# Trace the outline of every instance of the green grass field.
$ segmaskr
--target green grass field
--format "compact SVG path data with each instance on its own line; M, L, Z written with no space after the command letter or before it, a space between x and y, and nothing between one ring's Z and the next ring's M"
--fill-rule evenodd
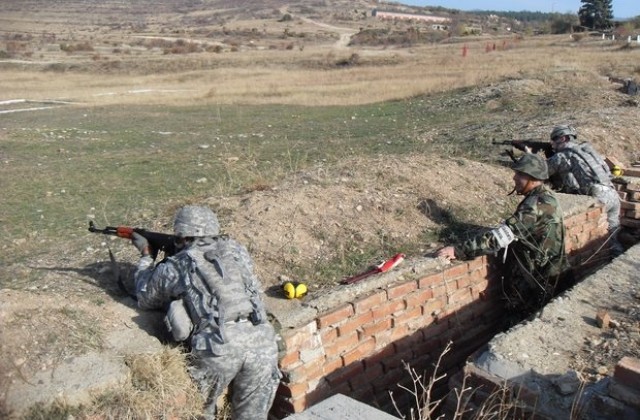
M222 196L270 187L284 177L319 162L334 162L345 157L430 152L437 151L438 143L416 142L416 136L424 127L449 126L459 116L430 112L418 98L372 105L333 107L269 106L208 106L186 107L152 106L121 106L90 108L65 107L33 112L14 113L2 122L4 137L0 145L3 162L0 169L4 199L0 203L2 235L7 238L29 238L21 250L33 253L33 245L83 233L89 219L95 219L98 224L141 224L173 211L173 206L205 196Z

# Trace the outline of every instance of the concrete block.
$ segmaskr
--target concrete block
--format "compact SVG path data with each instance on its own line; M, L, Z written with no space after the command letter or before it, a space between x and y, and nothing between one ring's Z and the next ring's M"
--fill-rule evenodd
M636 390L636 392L640 392L640 359L629 357L624 357L616 364L614 372L614 379L616 382Z
M640 408L640 393L634 389L620 384L613 380L609 388L609 395L613 398L624 403L632 406L636 408Z
M341 394L337 394L313 406L302 412L286 417L287 420L358 420L362 419L373 420L398 420L398 418Z

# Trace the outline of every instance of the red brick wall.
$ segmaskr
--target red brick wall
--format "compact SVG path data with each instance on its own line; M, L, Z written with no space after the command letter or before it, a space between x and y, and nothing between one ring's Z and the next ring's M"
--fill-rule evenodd
M441 358L439 373L457 370L463 364L467 357L497 333L503 313L500 298L500 264L491 257L480 257L471 261L455 263L437 272L418 272L409 279L401 277L394 283L383 289L377 289L319 315L313 321L282 333L288 349L280 364L284 376L274 404L273 414L280 418L292 413L298 412L336 393L345 394L396 415L389 392L393 392L393 401L400 407L412 406L413 395L397 386L402 384L412 389L411 379L404 362L419 374L432 369L447 344L451 341L453 345L450 351ZM588 267L603 263L602 258L593 258L595 252L601 249L607 233L606 219L601 207L595 207L565 218L567 230L566 251L574 265ZM446 378L442 385L446 388Z

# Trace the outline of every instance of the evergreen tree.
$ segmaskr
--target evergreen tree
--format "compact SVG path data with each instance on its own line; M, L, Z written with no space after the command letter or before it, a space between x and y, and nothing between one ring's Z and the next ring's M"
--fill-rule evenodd
M578 13L580 24L584 27L597 30L609 29L613 26L612 21L613 17L612 0L581 0L582 5L579 10Z

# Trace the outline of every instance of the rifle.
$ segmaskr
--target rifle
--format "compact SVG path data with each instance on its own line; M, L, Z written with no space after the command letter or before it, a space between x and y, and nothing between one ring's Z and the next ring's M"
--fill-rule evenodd
M493 140L491 144L498 145L509 145L517 149L523 151L527 150L524 148L529 148L532 153L538 153L539 151L543 151L545 156L547 159L554 155L554 151L550 142L533 140L529 139L524 139L522 140L511 140L499 141ZM512 151L504 151L513 161L517 160L514 155Z
M89 221L89 226L88 230L93 233L99 233L117 236L126 239L132 239L132 235L134 232L139 234L146 238L151 249L151 257L155 260L159 251L163 251L165 256L170 256L176 253L175 239L176 239L175 235L166 234L162 233L149 231L145 229L125 226L120 226L116 227L108 226L102 229L97 229L93 221Z

